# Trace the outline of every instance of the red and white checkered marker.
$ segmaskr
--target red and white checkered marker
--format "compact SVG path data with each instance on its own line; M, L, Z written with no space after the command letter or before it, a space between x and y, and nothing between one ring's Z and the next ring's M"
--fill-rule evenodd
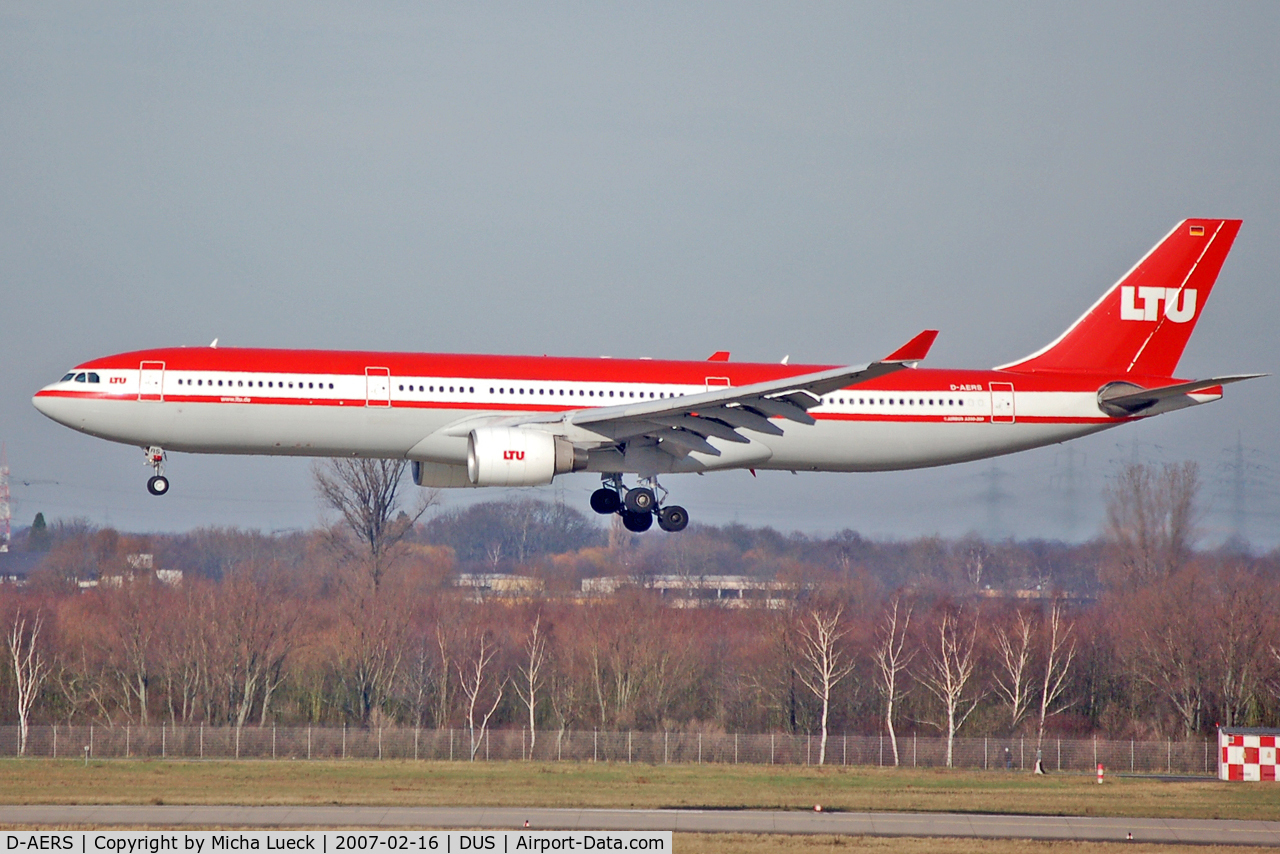
M1280 736L1280 730L1242 729L1219 729L1219 779L1234 781L1277 781L1277 740Z

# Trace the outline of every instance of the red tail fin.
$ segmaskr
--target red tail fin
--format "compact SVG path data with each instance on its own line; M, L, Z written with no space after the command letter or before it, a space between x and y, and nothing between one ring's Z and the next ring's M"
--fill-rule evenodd
M1241 224L1241 220L1189 219L1180 223L1055 342L1029 357L999 369L1018 371L1115 372L1167 377L1172 376Z

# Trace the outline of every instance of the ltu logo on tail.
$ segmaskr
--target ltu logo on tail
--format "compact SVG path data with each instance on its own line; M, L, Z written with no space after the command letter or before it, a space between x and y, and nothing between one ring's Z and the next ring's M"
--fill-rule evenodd
M1164 317L1176 323L1183 323L1192 320L1195 314L1197 299L1197 290L1191 289L1121 286L1120 320L1153 321L1158 320L1160 313L1160 302L1164 302ZM1135 305L1135 290L1137 299L1141 300L1141 305Z
M503 452L503 457L504 461L523 461L526 453L523 451L507 450Z

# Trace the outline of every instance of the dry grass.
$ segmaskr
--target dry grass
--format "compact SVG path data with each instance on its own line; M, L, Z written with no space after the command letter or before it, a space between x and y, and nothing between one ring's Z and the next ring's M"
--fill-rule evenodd
M253 761L249 762L105 761L82 764L73 760L0 760L0 803L60 803L483 805L554 807L810 809L817 802L828 810L1259 819L1280 820L1280 800L1271 786L1210 781L1171 782L1113 777L1100 787L1091 777L1059 775L1045 777L997 772L737 765L654 766L601 763L465 763L393 761Z
M697 852L701 854L820 854L824 852L881 852L898 854L1025 854L1109 854L1122 852L1138 854L1181 852L1200 854L1241 854L1273 850L1251 847L1053 841L928 838L847 837L826 835L790 836L752 834L709 834L675 833L672 846L676 852Z
M732 833L695 833L675 832L673 836L673 850L679 854L817 854L825 852L882 852L896 854L1122 854L1241 854L1268 854L1275 849L1248 846L1173 845L1115 842L1095 842L945 838L844 836L823 834L798 835ZM135 826L129 830L219 830L228 828L208 827ZM41 830L102 830L110 827L69 824ZM0 831L27 830L25 825L0 824Z

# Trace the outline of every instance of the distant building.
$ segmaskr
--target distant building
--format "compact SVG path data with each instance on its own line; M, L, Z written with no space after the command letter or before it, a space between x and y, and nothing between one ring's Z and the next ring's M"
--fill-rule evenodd
M461 573L453 579L454 586L472 591L472 598L479 599L494 597L508 597L517 598L541 594L546 589L542 579L501 573Z
M767 608L782 608L795 600L803 588L800 584L763 580L743 575L710 575L700 576L659 575L639 578L612 576L584 579L581 586L584 594L590 596L610 596L626 586L656 591L671 607L703 607L712 606L738 608L756 607Z
M1078 603L1094 601L1097 597L1091 594L1053 589L1039 586L1034 588L1005 588L987 585L973 594L978 598L991 599L1007 599L1029 601L1038 601L1065 600Z

